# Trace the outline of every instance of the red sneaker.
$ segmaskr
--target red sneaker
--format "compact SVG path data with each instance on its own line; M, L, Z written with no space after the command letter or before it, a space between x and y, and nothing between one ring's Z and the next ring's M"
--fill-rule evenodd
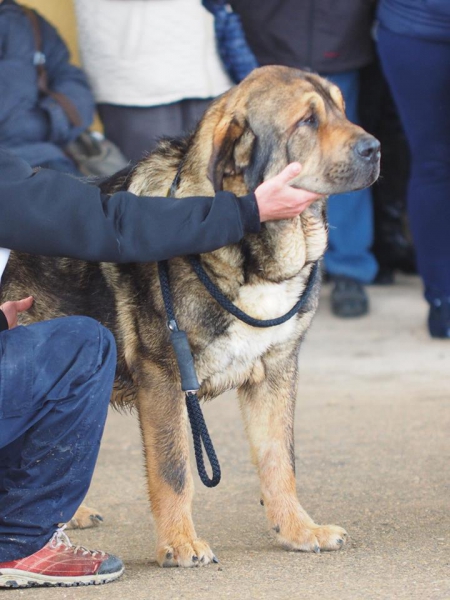
M99 551L91 551L79 546L73 546L63 530L65 526L56 531L48 543L39 551L27 557L9 562L0 563L0 588L17 588L39 586L70 586L100 584L109 582L121 576L125 567L119 558Z

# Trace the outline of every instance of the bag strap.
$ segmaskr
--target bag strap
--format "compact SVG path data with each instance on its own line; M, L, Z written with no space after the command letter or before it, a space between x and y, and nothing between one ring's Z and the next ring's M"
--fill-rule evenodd
M34 64L36 68L38 77L38 88L41 94L52 97L61 107L69 120L74 127L80 127L83 125L82 120L77 109L70 99L64 94L51 90L48 85L48 74L45 65L46 59L45 55L42 51L43 46L42 41L42 36L39 22L37 14L31 9L21 6L22 10L29 20L31 24L33 32L35 44Z

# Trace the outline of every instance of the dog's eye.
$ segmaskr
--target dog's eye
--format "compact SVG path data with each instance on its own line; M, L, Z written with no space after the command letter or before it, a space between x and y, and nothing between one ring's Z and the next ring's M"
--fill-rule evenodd
M317 124L317 120L316 115L313 113L299 120L297 124L298 127L307 125L312 126L316 126Z

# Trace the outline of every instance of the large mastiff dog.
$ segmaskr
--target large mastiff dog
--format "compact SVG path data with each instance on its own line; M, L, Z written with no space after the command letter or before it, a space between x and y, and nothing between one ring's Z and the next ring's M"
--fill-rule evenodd
M146 460L149 495L157 531L157 560L161 566L194 566L215 560L208 543L198 538L191 515L193 483L189 465L189 443L186 408L168 328L155 264L92 264L70 259L43 258L13 253L4 281L1 301L34 295L33 309L22 318L25 323L71 314L83 314L96 318L114 332L118 346L117 386L112 402L137 408ZM108 192L126 188L139 195L166 196L178 172L176 194L179 198L195 195L210 195L223 188L242 196L295 160L304 166L292 185L326 195L360 189L372 184L378 176L380 154L377 140L346 119L340 89L316 75L284 67L270 66L255 70L243 82L213 102L194 133L184 140L162 141L157 150L124 174L119 174L107 183ZM169 264L176 314L180 327L188 334L201 387L198 397L210 400L226 390L237 389L253 458L260 478L261 494L269 524L286 548L306 551L339 550L345 542L347 532L339 526L316 524L300 505L296 492L293 428L299 346L315 312L320 288L317 282L305 307L288 322L265 330L246 325L222 309L201 284L187 259L175 258ZM327 246L326 200L319 200L296 219L266 223L258 235L248 235L241 243L200 256L201 263L218 288L241 309L259 319L276 318L290 310L302 294L313 266L323 255Z

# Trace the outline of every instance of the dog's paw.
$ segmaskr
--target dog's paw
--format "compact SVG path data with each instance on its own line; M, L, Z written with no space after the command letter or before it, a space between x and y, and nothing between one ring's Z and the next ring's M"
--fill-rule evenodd
M160 566L165 567L194 567L203 566L213 562L218 563L218 561L208 544L204 541L199 539L195 539L179 545L166 545L158 547L157 552L157 560Z
M96 509L90 508L86 506L81 505L75 514L72 518L67 524L67 529L83 529L95 527L99 526L103 519L103 518Z
M300 551L320 553L322 551L340 550L346 543L348 536L347 532L341 527L333 525L327 525L323 526L317 525L307 525L302 524L292 528L287 531L279 531L277 527L274 528L277 533L278 538L287 549Z

